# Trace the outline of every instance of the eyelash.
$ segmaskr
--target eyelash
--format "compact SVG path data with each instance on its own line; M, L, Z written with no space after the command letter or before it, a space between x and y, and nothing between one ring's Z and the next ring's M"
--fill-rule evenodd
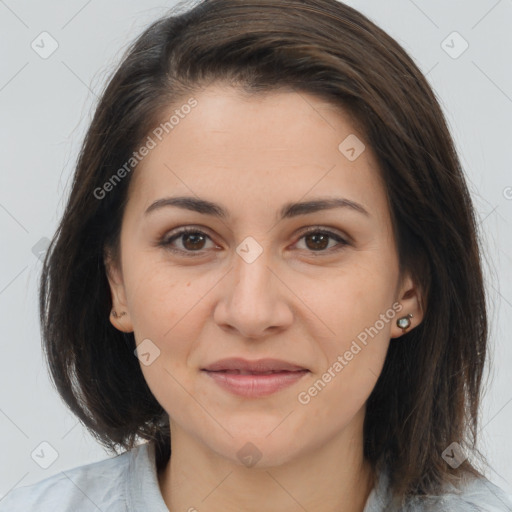
M165 237L157 244L173 252L190 257L194 257L203 255L206 249L195 251L189 251L175 248L171 246L174 241L187 234L196 234L205 236L211 240L211 237L203 231L197 228L184 228L170 235ZM312 227L301 234L299 240L302 240L306 236L312 234L319 234L326 235L335 240L341 246L328 249L323 249L315 251L306 249L308 251L316 255L321 255L321 253L328 253L328 254L342 250L345 246L350 245L348 241L343 238L339 235L335 233L320 227Z

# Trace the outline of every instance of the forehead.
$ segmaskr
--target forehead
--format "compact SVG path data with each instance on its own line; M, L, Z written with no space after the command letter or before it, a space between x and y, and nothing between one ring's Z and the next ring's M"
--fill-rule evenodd
M231 87L216 85L192 95L197 103L194 108L180 109L187 101L175 104L162 114L163 124L176 114L172 128L167 128L159 138L150 133L155 145L137 166L130 187L130 201L145 209L153 201L165 195L194 195L239 207L245 204L262 202L268 207L296 200L307 195L328 195L336 191L375 208L384 208L384 191L374 156L351 117L339 107L313 95L302 92L276 91L249 95Z

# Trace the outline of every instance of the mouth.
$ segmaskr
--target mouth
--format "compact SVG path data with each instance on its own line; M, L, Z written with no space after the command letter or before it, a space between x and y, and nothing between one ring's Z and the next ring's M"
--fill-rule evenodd
M236 370L216 370L215 373L221 373L237 375L267 375L279 373L292 373L288 370L282 370L260 371L253 371L234 369ZM306 371L304 370L295 370L298 371ZM211 370L203 370L206 371L213 371Z
M302 366L275 359L262 359L254 361L250 361L240 358L232 358L218 361L200 370L209 377L224 390L236 395L251 398L267 396L294 384L311 371Z
M219 360L201 369L207 371L226 371L258 373L265 373L289 371L295 371L308 370L307 368L299 365L282 360L268 358L256 360L249 360L242 358L229 358Z

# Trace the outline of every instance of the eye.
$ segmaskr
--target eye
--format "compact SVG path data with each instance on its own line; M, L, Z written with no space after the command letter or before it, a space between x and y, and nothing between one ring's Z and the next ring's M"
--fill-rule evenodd
M176 253L184 253L188 256L196 256L192 253L196 252L199 253L205 249L204 245L207 239L211 240L211 238L204 232L196 228L185 228L176 232L169 237L165 238L158 244ZM177 248L173 246L175 241L179 241L183 248Z
M197 228L192 228L184 228L162 239L159 245L168 249L173 252L191 256L201 255L201 253L209 248L204 246L208 240L212 241L209 235ZM345 246L350 244L346 240L336 233L318 227L314 227L303 233L299 240L304 239L306 246L306 250L313 252L328 252L341 250ZM328 245L331 240L337 242L334 247ZM176 247L174 242L178 242L182 247Z
M316 227L310 229L301 236L299 240L305 239L306 249L312 252L328 252L340 250L345 246L350 244L346 240L336 233ZM329 247L329 242L333 240L337 242L337 246Z

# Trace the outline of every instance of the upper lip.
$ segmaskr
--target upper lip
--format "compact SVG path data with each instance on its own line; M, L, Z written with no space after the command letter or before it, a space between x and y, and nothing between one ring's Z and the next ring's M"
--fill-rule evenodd
M237 370L256 372L281 371L294 371L307 370L307 368L281 360L268 358L249 361L243 358L225 358L217 361L201 369L203 370L210 371Z

